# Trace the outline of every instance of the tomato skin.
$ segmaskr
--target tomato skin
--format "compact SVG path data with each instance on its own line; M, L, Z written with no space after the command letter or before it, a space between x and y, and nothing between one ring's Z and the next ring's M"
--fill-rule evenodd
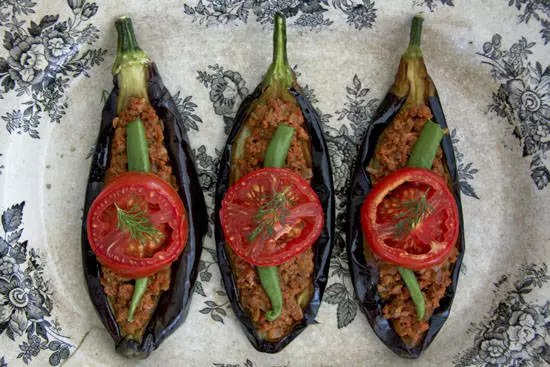
M224 197L219 215L222 227L226 241L236 254L244 260L256 266L276 266L298 255L314 244L321 232L324 224L324 213L319 199L307 181L295 172L282 168L264 168L249 173L238 180L234 185L229 188ZM275 228L272 236L266 239L259 236L252 240L250 235L254 228L253 218L258 208L258 201L254 202L254 188L262 188L267 192L274 190L281 193L286 187L291 187L289 195L296 199L296 205L290 207L288 215L283 223ZM286 223L304 224L300 229L298 237L294 237L279 246L270 242L272 238L288 232L294 227L285 226Z
M408 167L396 171L385 177L374 186L367 196L361 208L361 223L365 239L373 252L385 261L413 270L425 269L438 265L443 262L455 245L459 234L459 214L455 199L442 177L430 170L419 168ZM388 229L390 225L395 224L387 220L383 223L377 221L383 211L379 208L384 200L389 200L390 194L397 192L402 192L413 185L419 185L430 188L432 192L430 199L433 203L435 210L425 218L403 238L391 238ZM433 236L429 240L430 251L421 251L413 252L397 246L389 246L387 242L404 246L405 240L416 241L427 240L429 234ZM434 230L438 238L437 242L433 237Z
M147 277L176 260L185 247L188 235L188 223L185 208L177 192L167 183L155 175L141 172L128 172L119 176L107 185L103 189L91 205L87 219L87 230L89 243L99 262L121 276L132 278ZM152 213L150 220L154 225L163 225L169 229L168 238L164 240L164 248L157 251L150 257L140 257L127 254L126 252L130 242L127 234L120 231L116 226L116 217L108 214L108 210L112 210L115 202L121 208L126 209L126 199L137 197L147 205L159 206L159 210ZM103 241L107 239L112 241L108 245ZM106 217L106 221L101 220Z

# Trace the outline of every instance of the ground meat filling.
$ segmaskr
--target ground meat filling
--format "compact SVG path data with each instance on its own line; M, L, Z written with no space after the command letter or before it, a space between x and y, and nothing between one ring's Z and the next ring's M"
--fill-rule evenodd
M431 111L427 105L415 106L399 112L394 120L385 129L380 138L376 147L375 154L367 169L374 184L389 174L397 170L406 166L410 155L417 140L425 125L427 120L432 118ZM434 160L432 170L448 180L449 178L444 166L442 150L440 146Z
M234 252L229 249L230 256L241 305L249 314L251 319L262 338L274 341L278 340L290 333L296 324L303 319L302 307L308 302L312 295L313 287L314 254L312 248L310 248L279 266L280 283L283 296L283 306L281 316L273 321L267 321L264 314L271 309L271 303L261 284L255 266L248 263L237 256ZM304 119L300 108L294 103L272 98L266 102L261 103L251 112L246 124L250 131L250 136L245 140L244 159L237 159L237 164L241 175L254 171L263 167L264 156L268 145L277 127L281 122L296 129L286 160L286 168L298 173L308 181L312 175L310 159L307 155L309 151L309 136L304 127Z
M124 336L127 335L139 340L142 336L146 326L152 315L158 302L160 295L170 287L170 266L169 266L148 277L147 288L134 314L133 322L127 320L129 308L134 290L134 282L132 279L119 276L107 268L102 268L103 272L101 282L105 292L109 298L118 325Z
M126 126L131 122L139 118L144 124L148 143L151 172L170 184L177 189L176 181L172 173L167 150L164 145L163 124L152 107L142 98L130 98L127 107L112 121L115 129L114 137L111 148L110 164L105 177L105 183L110 182L119 175L128 171L128 164L126 148ZM134 314L132 323L127 320L128 312L134 289L134 279L122 277L102 266L102 274L101 283L108 297L120 329L123 336L140 340L162 293L170 287L170 265L148 277L147 288Z
M147 103L144 98L130 98L127 106L113 121L113 125L115 129L114 137L111 148L110 164L105 177L105 183L109 182L119 175L128 171L128 161L126 147L126 126L138 118L142 120L146 131L146 136L148 144L151 174L153 173L177 189L176 179L172 174L172 168L170 165L168 153L164 143L164 137L163 133L164 127L163 123L159 118L152 106Z
M426 302L426 310L424 320L417 321L416 311L408 289L403 282L396 266L385 262L377 258L380 270L377 288L379 295L386 303L383 309L384 318L391 320L396 333L410 346L416 346L420 344L425 333L429 328L429 321L435 309L439 308L439 302L444 296L446 289L451 283L452 268L458 256L458 250L455 244L455 247L444 262L438 266L432 268L416 271L415 273ZM412 107L398 113L396 117L384 131L377 145L374 157L367 169L374 184L384 177L398 169L405 167L414 146L427 120L432 118L432 114L428 106L422 105L417 107ZM444 164L442 150L440 146L434 161L432 169L450 183L450 178ZM366 249L368 253L373 254L370 250Z
M237 162L241 176L263 167L263 163L266 151L272 137L277 129L278 125L282 123L292 127L296 130L290 146L285 165L286 168L300 174L303 177L308 181L312 176L310 158L305 155L304 151L309 151L309 136L304 127L304 119L300 108L295 103L273 98L269 98L266 103L260 103L249 115L246 125L250 131L250 136L246 139L243 159L238 159Z

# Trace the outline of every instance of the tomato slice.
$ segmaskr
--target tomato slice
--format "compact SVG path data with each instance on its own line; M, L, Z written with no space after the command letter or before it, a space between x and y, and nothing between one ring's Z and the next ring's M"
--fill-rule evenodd
M139 278L148 276L176 260L186 245L188 233L188 224L184 206L177 192L167 183L153 174L138 172L129 172L121 175L116 178L104 188L91 205L87 219L88 240L93 251L101 264L122 276L133 278ZM141 240L137 240L131 237L128 230L118 225L117 207L129 213L138 213L146 218L155 235L145 237Z
M299 175L287 169L279 168L264 168L252 172L242 177L228 190L223 199L220 214L221 222L226 241L239 257L256 266L273 266L278 265L298 255L312 245L321 233L324 222L324 213L320 202L316 194L308 183Z
M432 267L441 263L456 244L459 232L458 209L454 198L442 177L432 171L420 168L403 168L392 173L378 182L368 194L361 208L361 222L364 235L372 251L386 261L410 269L417 270Z

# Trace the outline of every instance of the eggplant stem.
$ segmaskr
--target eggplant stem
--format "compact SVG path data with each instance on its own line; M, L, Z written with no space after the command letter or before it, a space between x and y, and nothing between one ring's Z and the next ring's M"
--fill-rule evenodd
M291 87L295 77L294 73L288 62L286 46L286 22L284 16L280 13L276 13L274 19L273 48L273 61L265 76L263 81L264 85L271 85L275 81L279 81L282 85L284 89L288 89Z
M117 50L112 71L117 78L119 89L119 93L117 101L117 114L121 112L126 107L130 97L144 98L149 104L147 84L147 68L151 61L148 56L139 46L135 36L132 24L131 19L127 17L122 17L114 23L118 34L118 39Z
M408 48L403 56L409 59L417 59L422 58L422 53L420 45L421 45L422 26L424 18L421 15L415 15L412 21L410 32L410 40Z
M121 17L114 23L118 34L117 49L112 71L113 75L118 74L123 66L136 65L134 64L146 65L150 63L151 61L147 54L140 48L134 33L132 22L129 17Z

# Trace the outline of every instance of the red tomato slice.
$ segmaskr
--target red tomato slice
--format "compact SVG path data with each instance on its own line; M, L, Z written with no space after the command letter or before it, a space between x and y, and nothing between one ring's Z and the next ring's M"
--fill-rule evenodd
M100 263L123 277L139 278L148 276L176 260L186 245L188 233L188 224L184 206L177 192L167 183L153 174L138 172L129 172L119 176L104 188L91 205L87 219L88 240ZM132 239L127 230L118 228L117 207L130 213L140 210L157 232L157 236L148 237L143 241Z
M417 270L432 267L441 263L456 244L459 232L458 209L454 198L442 177L432 171L420 168L404 168L391 173L376 184L367 196L361 208L361 222L364 235L370 247L378 256L387 261L409 269ZM427 205L418 206L422 202Z
M324 213L319 200L316 194L308 183L299 175L289 170L280 168L264 168L252 172L242 177L228 190L223 199L220 214L221 222L226 241L239 257L256 266L273 266L278 265L298 255L312 245L321 233L324 222Z

